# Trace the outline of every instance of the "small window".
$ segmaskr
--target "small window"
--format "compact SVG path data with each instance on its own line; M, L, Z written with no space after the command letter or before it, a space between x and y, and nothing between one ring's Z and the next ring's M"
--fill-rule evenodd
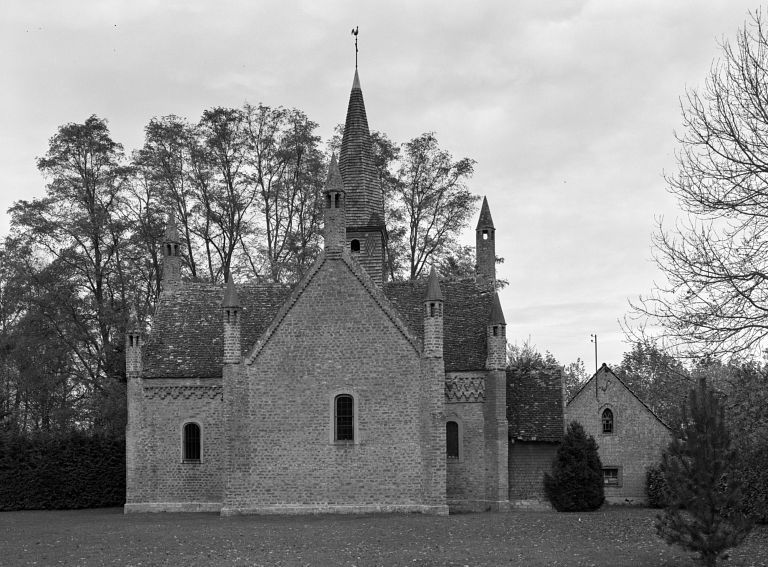
M326 208L331 208L332 199L330 193L326 194Z
M340 204L340 195L341 194L337 193L335 195L335 208L339 208Z
M195 423L188 423L184 425L183 432L183 460L189 462L200 462L201 458L201 443L200 426Z
M602 469L603 475L603 482L604 486L609 487L621 487L621 477L620 472L618 467L608 467Z
M354 398L350 395L344 394L336 397L335 402L335 441L354 441Z
M360 241L356 239L353 239L350 244L351 250L353 252L360 252Z
M614 419L613 412L609 409L606 408L602 413L602 430L603 434L612 434L614 431Z
M449 459L459 459L459 427L457 421L446 421L446 457Z
M488 230L482 230L482 238L483 240L487 240L489 236Z

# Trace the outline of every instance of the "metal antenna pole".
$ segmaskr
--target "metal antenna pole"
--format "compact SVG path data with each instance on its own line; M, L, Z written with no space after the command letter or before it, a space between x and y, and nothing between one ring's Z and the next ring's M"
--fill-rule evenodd
M594 343L595 357L595 386L596 400L598 396L597 374L598 370L598 338L597 334L590 334L591 339L590 342Z

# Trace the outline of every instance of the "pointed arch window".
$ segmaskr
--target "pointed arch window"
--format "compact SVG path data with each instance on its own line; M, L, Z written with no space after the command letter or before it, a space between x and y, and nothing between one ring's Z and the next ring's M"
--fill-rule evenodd
M601 418L602 424L602 434L614 434L614 416L612 410L608 408L603 410Z
M355 437L354 417L354 400L352 396L348 394L337 395L334 402L335 412L335 441L354 441Z

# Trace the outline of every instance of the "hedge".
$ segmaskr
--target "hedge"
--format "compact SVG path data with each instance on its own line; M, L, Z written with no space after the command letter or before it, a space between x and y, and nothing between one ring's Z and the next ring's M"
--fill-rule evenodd
M0 432L0 510L59 509L72 509L117 506L125 503L125 442L123 438L117 439L77 432L61 434L38 434L27 436Z

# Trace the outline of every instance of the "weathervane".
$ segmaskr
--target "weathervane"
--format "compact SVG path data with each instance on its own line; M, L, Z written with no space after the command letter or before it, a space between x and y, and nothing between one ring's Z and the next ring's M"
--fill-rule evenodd
M358 40L359 26L357 26L351 30L351 34L355 36L355 67L357 70L358 66Z

